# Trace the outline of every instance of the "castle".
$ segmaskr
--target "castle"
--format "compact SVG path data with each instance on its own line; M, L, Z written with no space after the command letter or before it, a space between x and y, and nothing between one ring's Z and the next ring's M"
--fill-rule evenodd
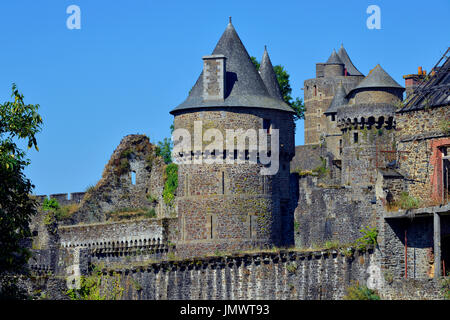
M293 110L283 101L273 67L265 47L259 72L253 64L230 19L229 23L212 53L203 57L203 70L185 101L170 111L174 118L174 128L189 134L188 148L174 154L179 166L166 165L146 136L127 135L114 152L99 182L85 193L51 195L61 206L57 215L52 210L42 210L32 223L33 238L29 240L33 255L29 263L31 271L45 278L38 284L28 284L32 288L39 285L54 298L64 298L64 290L80 288L80 276L90 276L93 265L102 265L102 290L106 293L114 284L108 275L120 275L118 282L124 291L120 298L136 299L340 299L355 279L378 291L382 297L391 299L440 298L437 281L450 265L450 228L448 196L450 129L449 94L450 68L449 49L428 75L423 72L405 76L407 97L403 99L404 89L378 64L365 76L355 67L343 46L324 63L316 63L316 77L304 81L305 117L305 145L295 147ZM196 137L196 130L208 131L224 136L231 130L242 130L228 141L225 151ZM251 131L263 133L261 140L270 141L277 132L279 150L253 150ZM376 228L378 234L376 243L360 249L350 248L366 227ZM275 174L264 175L260 172L269 165L261 159L278 152L279 167ZM166 185L175 172L178 185L175 193L168 195ZM39 202L44 202L47 196L39 196ZM43 276L50 271L55 277Z

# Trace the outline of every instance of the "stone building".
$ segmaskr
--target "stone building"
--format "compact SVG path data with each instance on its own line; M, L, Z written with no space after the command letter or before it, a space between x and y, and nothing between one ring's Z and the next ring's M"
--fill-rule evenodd
M191 137L191 147L180 154L178 200L179 238L177 244L177 252L184 256L195 256L222 251L233 251L262 247L280 246L293 243L291 207L289 185L290 162L294 154L294 132L293 111L282 99L276 77L267 50L264 51L259 73L253 64L231 21L210 56L203 56L204 68L186 100L173 110L175 131L179 129L187 130ZM276 129L279 133L279 167L275 174L263 175L261 169L268 166L260 161L263 156L261 149L255 149L256 142L247 130L258 132L259 143L271 140ZM211 128L227 139L227 145L221 145L218 149L210 149L209 141L203 141L201 132L199 145L195 140L196 130L203 132ZM235 137L229 137L230 130L237 132ZM244 148L237 148L240 140ZM276 154L275 148L267 151ZM208 158L219 161L208 162ZM194 163L185 164L186 159Z
M304 81L304 101L306 110L305 115L304 127L305 133L305 146L322 143L325 139L330 146L339 146L340 137L341 135L340 131L336 126L335 114L327 112L331 102L338 90L339 85L343 86L344 91L348 93L351 90L365 77L353 64L342 44L338 52L334 50L326 62L316 64L316 77L312 79L308 79ZM337 160L339 158L339 148L329 148Z

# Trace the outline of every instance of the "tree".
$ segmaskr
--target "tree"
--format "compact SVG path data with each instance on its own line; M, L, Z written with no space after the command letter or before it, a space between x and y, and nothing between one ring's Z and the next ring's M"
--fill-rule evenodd
M294 121L299 120L304 118L305 107L301 98L297 97L294 100L291 95L292 91L289 80L289 75L282 65L277 65L273 67L273 68L277 78L281 93L285 102L296 112L294 116ZM250 58L258 71L261 65L255 57Z
M162 140L164 141L159 141L157 146L156 149L156 154L157 156L161 156L164 160L165 163L168 164L172 163L172 154L171 156L172 150L172 143L171 139L166 137Z
M14 101L0 104L0 277L12 272L20 272L24 267L29 257L29 252L22 244L23 240L31 236L29 226L31 217L36 214L37 208L36 201L30 197L34 185L24 176L23 169L31 163L25 156L25 152L18 147L16 141L27 140L28 149L33 147L38 150L35 135L41 130L42 118L37 112L39 105L25 105L24 96L18 92L16 84L12 84L12 95ZM0 296L6 294L5 281L3 276L1 285L3 293L0 290Z

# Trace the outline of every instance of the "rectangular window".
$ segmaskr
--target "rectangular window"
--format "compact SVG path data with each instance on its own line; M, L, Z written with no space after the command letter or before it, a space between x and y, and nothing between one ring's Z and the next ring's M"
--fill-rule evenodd
M354 132L353 136L354 140L353 138L355 144L356 143L358 142L358 133L356 132Z

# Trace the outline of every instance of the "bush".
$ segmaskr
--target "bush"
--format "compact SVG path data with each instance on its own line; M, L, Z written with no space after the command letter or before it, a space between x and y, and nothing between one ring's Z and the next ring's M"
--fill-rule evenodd
M374 227L371 228L367 226L359 230L363 235L363 236L357 239L355 244L356 244L357 249L361 250L365 250L366 249L368 245L376 245L377 243L378 230Z
M380 298L376 291L370 289L366 286L361 286L360 287L359 282L355 282L353 285L348 287L346 292L348 293L344 296L344 300L380 300Z
M401 208L407 210L411 209L418 208L420 204L420 200L412 196L411 196L406 192L402 192L399 199L398 204Z
M171 163L166 166L165 177L165 183L163 193L163 199L165 203L171 206L175 197L175 193L177 189L178 185L178 167L175 163Z

